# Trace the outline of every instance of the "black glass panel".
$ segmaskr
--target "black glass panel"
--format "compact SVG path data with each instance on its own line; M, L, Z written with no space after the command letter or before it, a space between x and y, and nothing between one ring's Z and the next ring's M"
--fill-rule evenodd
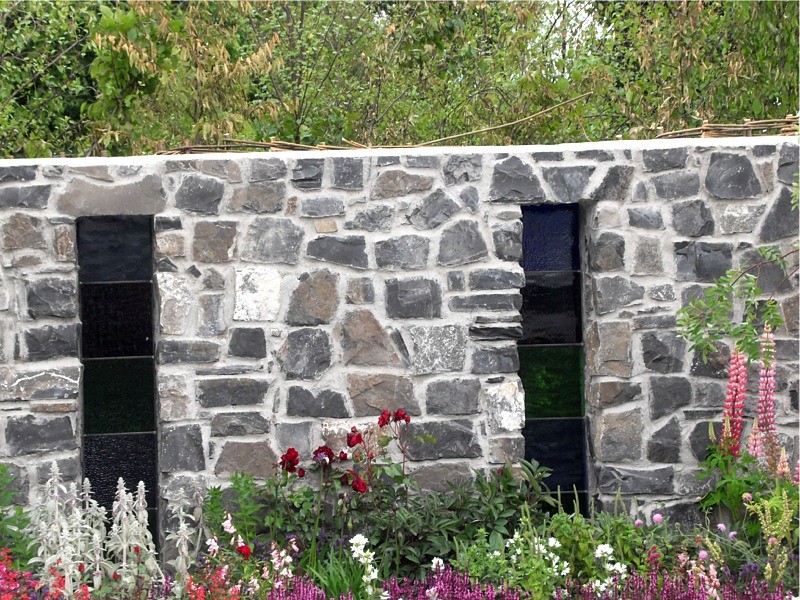
M522 207L523 221L523 258L521 263L525 271L579 270L578 233L579 216L577 203L569 205L542 205Z
M81 284L82 356L87 358L108 357L140 356L153 354L152 315L152 283L139 283L89 284Z
M152 276L152 251L151 224L152 216L105 216L80 218L76 222L79 271L79 282L95 282L149 280Z
M542 465L552 469L551 476L544 481L553 492L560 485L563 500L566 494L572 492L574 486L579 490L585 490L584 447L584 418L574 419L543 419L527 420L523 432L525 439L525 460L534 459Z
M523 301L521 311L523 318L523 337L520 344L537 344L580 343L582 339L581 324L581 281L579 272L526 272L526 285L522 291Z
M146 497L148 507L156 507L156 433L141 433L140 434L84 435L84 476L90 479L96 500L108 510L112 507L116 492L118 478L123 478L128 492L135 492L139 481L143 481L147 490Z
M526 347L522 346L518 348L520 365L519 373L525 393L526 418L571 417L583 416L582 363L582 348L578 346L539 347L535 346Z
M84 433L89 434L144 432L150 432L155 429L154 390L154 362L152 358L141 359L107 359L89 360L84 363Z

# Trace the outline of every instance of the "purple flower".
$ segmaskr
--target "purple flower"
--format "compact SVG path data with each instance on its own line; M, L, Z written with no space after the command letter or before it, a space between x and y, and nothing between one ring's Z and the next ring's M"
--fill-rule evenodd
M728 537L730 541L734 541L734 540L738 533L737 531L733 530L728 535Z
M656 513L652 515L652 522L655 524L659 524L663 521L663 517L660 513Z
M717 529L721 532L725 532L726 531L726 527L725 524L722 523L718 523L717 525Z
M640 527L643 525L643 521L640 519L636 519L634 522L634 527Z
M698 558L703 561L707 559L708 557L708 552L704 550L700 550L698 554Z

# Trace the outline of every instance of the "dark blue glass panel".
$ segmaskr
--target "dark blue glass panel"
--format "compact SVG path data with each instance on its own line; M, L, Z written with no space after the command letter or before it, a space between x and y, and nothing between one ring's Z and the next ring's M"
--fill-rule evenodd
M152 284L148 282L140 283L81 284L82 356L86 358L140 356L153 355L152 294Z
M578 343L582 342L581 319L581 278L579 273L568 271L564 272L526 272L526 285L522 291L523 301L521 311L523 318L523 336L519 344L541 344Z
M79 282L135 281L152 279L152 216L103 216L78 218L76 223L79 272Z
M583 415L582 350L581 346L519 346L518 350L520 366L519 373L525 393L526 418L533 419L556 417L579 417Z
M156 476L157 472L156 459L156 433L151 433L131 434L85 435L83 440L84 476L90 479L95 499L109 511L112 506L116 492L118 478L122 477L129 492L135 492L139 481L143 481L147 490L146 497L148 507L156 507Z
M522 207L523 225L523 258L521 263L525 271L579 270L579 216L577 203L567 205L539 205Z
M579 490L586 490L584 460L585 450L584 418L573 419L541 419L527 420L523 432L525 439L525 460L534 459L542 465L552 469L552 475L544 481L553 492L560 486L563 500L565 494L572 492L574 486Z
M84 386L83 402L84 434L130 433L135 432L151 432L155 430L154 360L149 358L137 359L105 359L89 360L85 362L83 378Z

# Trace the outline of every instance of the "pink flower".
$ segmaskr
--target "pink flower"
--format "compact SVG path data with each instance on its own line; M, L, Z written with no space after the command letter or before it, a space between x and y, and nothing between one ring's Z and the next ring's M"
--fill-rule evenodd
M758 410L758 417L759 435L768 468L773 475L777 475L780 457L775 420L774 392L775 388L775 365L774 356L775 346L774 337L769 326L765 326L765 330L761 337L761 367L759 379Z
M226 513L226 518L222 524L223 530L227 533L232 534L236 533L236 529L232 522L232 517L230 513Z
M746 492L742 494L742 500L745 502L750 502L754 499L753 498L752 494Z
M698 554L698 558L703 561L707 559L708 558L708 554L707 551L703 550L700 550Z
M640 519L636 519L634 522L634 527L640 527L643 525L643 521Z
M663 517L660 513L656 513L652 515L652 522L655 524L659 524L663 521Z
M738 457L741 445L742 423L744 411L744 402L747 383L747 375L746 358L744 354L735 349L732 353L729 366L728 385L723 414L723 430L720 442L720 448L734 457Z
M717 529L721 532L725 532L726 530L726 526L722 523L718 523L717 525Z
M778 544L778 539L775 537L770 537L768 540L768 544L771 545L773 545Z
M728 535L728 537L730 541L734 541L734 540L738 533L737 531L733 530Z

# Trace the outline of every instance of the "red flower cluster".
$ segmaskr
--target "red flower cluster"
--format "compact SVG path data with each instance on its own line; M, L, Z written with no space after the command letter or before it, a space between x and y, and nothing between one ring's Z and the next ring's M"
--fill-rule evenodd
M236 550L239 553L243 556L245 560L249 559L249 556L250 558L252 552L249 546L245 544L244 544L237 546Z
M347 434L347 445L351 448L359 444L363 444L363 439L362 434L358 432L355 426L351 428L351 432Z
M320 463L324 466L328 466L330 464L335 461L336 457L332 449L325 445L324 445L317 448L313 453L313 461Z
M383 427L387 425L391 422L399 422L403 421L407 423L411 422L411 418L403 409L399 409L393 414L388 411L389 410L384 410L381 414L378 419L378 426Z
M359 493L367 493L367 485L365 480L358 474L354 471L348 470L341 476L340 480L343 485L350 485L353 490Z
M293 473L297 471L297 466L299 463L299 454L296 449L291 447L281 456L280 465L283 470L290 473Z

